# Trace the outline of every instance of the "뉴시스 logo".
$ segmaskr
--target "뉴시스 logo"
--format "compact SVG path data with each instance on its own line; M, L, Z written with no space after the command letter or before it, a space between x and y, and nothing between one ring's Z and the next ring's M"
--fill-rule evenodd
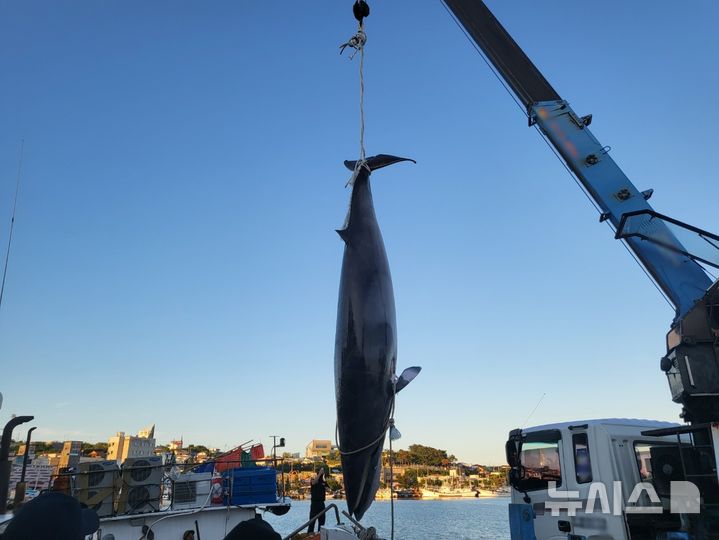
M549 501L545 502L545 508L550 510L552 516L558 516L565 512L569 516L575 516L577 511L581 511L586 514L599 513L620 516L623 512L637 514L661 514L663 510L662 502L653 485L647 482L640 482L635 485L625 505L623 495L622 482L616 480L613 484L612 498L614 505L610 505L607 487L604 483L596 482L590 484L586 499L580 499L580 491L557 491L555 482L549 482L548 491ZM680 514L696 514L700 512L700 493L696 485L691 482L683 481L672 481L670 485L670 512ZM652 505L646 506L638 505L643 493Z

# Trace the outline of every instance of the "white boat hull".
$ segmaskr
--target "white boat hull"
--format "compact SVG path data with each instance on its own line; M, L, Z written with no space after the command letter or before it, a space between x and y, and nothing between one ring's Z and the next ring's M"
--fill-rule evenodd
M237 525L241 522L255 517L257 508L254 504L249 506L209 506L200 510L171 510L107 518L101 519L98 531L92 536L93 540L103 540L111 538L115 540L136 540L141 537L149 530L153 531L155 539L181 539L185 531L199 529L199 538L218 539L223 538ZM279 504L268 504L261 507L282 506Z

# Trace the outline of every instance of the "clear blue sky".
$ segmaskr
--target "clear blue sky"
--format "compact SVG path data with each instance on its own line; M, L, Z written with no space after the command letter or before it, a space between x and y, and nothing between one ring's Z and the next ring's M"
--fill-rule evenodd
M160 442L184 435L185 441L224 447L278 433L297 452L312 438L334 438L333 346L342 244L334 231L343 221L349 195L342 160L357 157L357 62L338 55L338 46L355 31L350 0L291 3L170 1L74 2L11 0L0 5L0 246L7 240L20 139L25 138L25 163L10 267L0 321L2 424L11 413L36 415L36 438L105 440L117 430L133 432L154 421ZM399 165L373 175L373 192L393 272L398 318L400 368L418 363L425 370L399 398L396 416L403 446L416 442L444 448L467 462L501 463L506 432L522 423L544 391L548 394L529 424L607 416L678 418L658 363L673 313L536 134L439 3L371 1L366 62L367 150L414 157L418 165ZM594 113L593 130L640 189L655 188L654 208L706 229L718 231L716 166L718 3L706 0L688 3L614 0L594 5L563 0L489 2L490 6L555 87L581 114Z

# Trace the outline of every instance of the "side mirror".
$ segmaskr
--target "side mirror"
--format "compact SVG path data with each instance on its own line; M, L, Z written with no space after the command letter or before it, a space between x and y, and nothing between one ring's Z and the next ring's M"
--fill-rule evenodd
M505 445L505 449L507 464L512 468L516 468L519 464L519 457L521 442L515 439L509 439Z

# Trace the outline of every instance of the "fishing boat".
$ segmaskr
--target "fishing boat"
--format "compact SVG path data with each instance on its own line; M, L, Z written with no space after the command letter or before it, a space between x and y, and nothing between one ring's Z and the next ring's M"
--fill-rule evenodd
M91 536L92 540L135 540L143 538L181 539L187 531L195 531L195 538L223 538L242 521L253 519L261 512L266 511L279 515L285 514L290 509L291 501L288 497L277 496L270 502L259 502L243 504L235 504L230 500L225 500L221 503L212 503L211 493L202 494L201 483L210 483L205 480L197 482L196 492L197 496L194 502L183 503L149 509L145 501L140 507L123 514L117 513L100 518L100 528ZM130 491L132 497L139 497L135 502L142 501L142 495L137 496L137 492L148 492L148 486L134 486ZM13 514L7 514L0 521L0 533Z
M223 538L242 521L253 519L262 511L284 516L289 510L292 502L277 485L284 486L275 468L264 466L266 460L233 459L235 454L229 453L214 460L200 464L178 465L162 456L152 456L128 458L119 466L115 460L87 461L53 476L47 491L61 492L76 498L80 503L94 510L100 519L99 529L90 537L94 540L131 540L155 538L181 539L187 531L193 531L196 538ZM9 522L13 514L7 514L0 522L0 533L5 521ZM237 456L242 456L242 449L238 447Z
M436 491L430 489L424 488L422 488L421 491L422 499L439 499L439 493Z
M460 488L442 487L438 493L439 498L474 498L477 496L475 490L470 488Z
M395 490L395 494L398 499L422 499L421 491L418 489L401 489L396 491Z
M375 498L377 500L388 500L393 497L396 499L398 494L395 491L394 493L388 488L381 488L376 491Z
M87 472L88 478L75 479L75 496L88 502L96 502L103 493L105 498L94 506L101 516L99 529L95 535L95 540L150 538L149 531L157 538L182 538L186 531L195 531L195 538L223 538L239 523L253 518L263 510L282 516L290 510L291 500L278 490L277 472L273 467L259 466L254 462L210 461L184 471L174 465L163 464L160 457L126 459L119 477L113 473L112 461L108 463L109 474L104 471ZM110 491L114 497L108 500Z
M135 540L139 538L149 538L148 534L151 530L157 538L181 538L187 530L195 531L195 538L203 537L219 539L223 538L236 526L241 522L255 518L259 511L284 512L290 504L289 500L278 499L276 503L241 505L222 505L183 510L167 510L135 515L127 515L100 519L100 527L93 537L93 540Z

